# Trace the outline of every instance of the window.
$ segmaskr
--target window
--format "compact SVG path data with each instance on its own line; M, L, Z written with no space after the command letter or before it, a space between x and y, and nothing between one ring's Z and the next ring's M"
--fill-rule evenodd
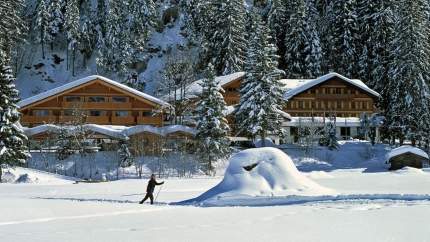
M341 136L344 137L350 137L351 133L351 131L350 127L342 127L340 128L341 134Z
M304 108L304 102L303 101L299 101L299 108L302 109Z
M65 98L66 102L79 102L81 101L81 97L77 96L66 96Z
M33 110L33 115L36 116L48 116L50 115L50 111L48 110Z
M144 111L143 113L142 111L142 116L145 117L151 117L152 116L152 112L148 111Z
M90 110L89 112L89 116L106 116L106 112L105 111L95 110Z
M90 96L92 97L88 97L88 102L105 102L105 97L97 96Z
M336 88L336 94L342 94L342 89L340 88Z
M313 88L310 92L312 93L310 94L316 94L316 90L314 89Z
M63 112L64 116L73 116L74 113L73 110L64 110Z
M128 98L126 97L118 96L114 96L113 98L112 96L112 101L118 103L124 103L128 101Z
M355 102L351 102L351 107L352 109L356 109L356 103Z
M115 116L118 117L125 117L129 116L129 112L127 111L115 111Z

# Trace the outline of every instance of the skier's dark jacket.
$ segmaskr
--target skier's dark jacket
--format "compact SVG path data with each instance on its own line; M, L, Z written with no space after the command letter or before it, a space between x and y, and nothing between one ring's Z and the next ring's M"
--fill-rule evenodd
M161 185L165 183L163 182L159 183L155 181L157 180L154 179L150 179L147 186L147 191L146 189L147 193L148 193L152 194L154 191L156 185Z

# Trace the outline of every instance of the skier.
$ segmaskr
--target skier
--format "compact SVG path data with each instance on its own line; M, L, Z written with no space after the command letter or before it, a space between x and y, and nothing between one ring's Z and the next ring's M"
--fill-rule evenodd
M165 181L158 183L155 178L155 174L152 174L147 186L146 195L143 199L143 200L138 203L140 204L142 204L149 198L152 205L154 201L154 198L153 193L156 185L163 185Z

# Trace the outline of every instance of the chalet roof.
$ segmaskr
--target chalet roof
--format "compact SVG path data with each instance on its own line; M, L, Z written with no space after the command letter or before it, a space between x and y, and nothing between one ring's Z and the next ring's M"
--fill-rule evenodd
M380 94L370 88L360 80L354 79L350 79L339 74L333 72L320 77L316 79L282 79L281 81L285 86L286 91L284 95L284 99L287 100L313 87L331 79L337 77L362 90L376 97L380 97Z
M424 151L418 148L408 145L404 145L390 151L386 156L386 159L389 160L394 157L404 154L409 153L411 153L424 158L429 159L429 155Z
M238 72L223 76L219 76L214 79L220 83L218 84L222 87L244 77L245 76L245 72ZM188 98L194 98L198 96L202 93L202 89L201 85L204 79L200 79L190 84L185 88L187 93L188 94L186 94ZM169 94L162 96L162 99L168 101L170 98ZM179 96L181 92L178 92L177 96Z
M187 126L179 125L173 125L161 127L157 127L150 125L139 125L130 127L122 126L102 125L90 124L86 124L82 127L89 131L105 135L112 138L126 140L130 136L142 133L149 133L157 135L164 136L175 133L180 132L192 135L194 136L196 133L196 129ZM25 134L29 137L48 132L55 133L59 133L62 128L64 128L69 132L73 132L78 128L75 126L62 126L62 127L51 124L45 124L30 128L23 128Z
M170 107L170 104L152 96L144 93L132 88L102 76L97 75L93 75L80 79L76 80L56 88L47 91L23 100L18 103L18 106L22 108L29 105L42 100L62 93L68 90L90 82L96 80L100 80L107 83L115 86L128 92L162 106L165 107Z

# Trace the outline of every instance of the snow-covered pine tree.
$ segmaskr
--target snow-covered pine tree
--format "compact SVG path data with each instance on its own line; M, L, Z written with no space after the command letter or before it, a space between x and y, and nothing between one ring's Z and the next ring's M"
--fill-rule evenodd
M48 12L48 8L46 3L45 0L40 0L37 5L36 9L35 22L35 28L38 33L37 37L36 35L37 41L41 44L42 52L42 58L45 59L45 44L53 38L50 36L49 27L50 16Z
M321 72L322 50L321 50L319 34L316 27L316 17L314 14L315 10L314 10L313 2L304 0L294 0L289 3L291 13L288 20L289 26L289 30L286 34L284 46L286 51L285 54L284 61L286 68L287 76L290 78L315 78L320 76Z
M92 19L94 18L92 18L87 16L83 16L81 22L80 28L79 49L81 53L83 56L83 66L85 67L87 62L91 57L96 46L97 42L97 28Z
M359 40L359 28L357 18L357 7L356 0L332 0L326 10L326 18L329 24L325 34L326 50L325 64L328 70L337 72L348 77L353 78L355 77L358 71L357 64L358 60Z
M405 1L398 2L398 18L395 29L396 37L392 40L390 52L391 61L389 65L388 83L383 90L384 96L388 98L388 105L385 111L386 123L394 139L394 132L398 133L397 137L402 142L403 138L408 138L414 143L419 137L418 133L423 133L428 137L430 115L429 104L430 61L430 44L428 40L430 39L429 18L429 4L427 0Z
M133 163L133 157L129 149L127 142L123 141L121 143L120 141L120 146L118 150L119 160L118 167L122 167L123 168L131 166Z
M0 181L1 183L2 171L2 166L7 165L13 166L24 163L28 156L25 145L27 138L19 125L20 114L18 110L17 102L19 101L19 94L14 84L14 79L11 68L8 65L9 60L4 51L0 49Z
M288 28L287 25L288 17L289 15L287 9L287 0L273 0L270 4L270 9L267 18L268 26L277 46L278 50L278 56L285 56L285 45L284 47L285 40L285 36ZM284 66L281 62L281 66ZM247 32L252 32L251 30Z
M246 34L245 25L246 11L243 0L213 0L215 1L210 1L211 7L209 7L210 15L209 20L205 26L211 25L211 29L216 26L215 31L206 32L205 42L203 47L206 54L210 56L209 58L214 66L217 74L225 75L244 70L243 69L246 53L245 54L246 44L245 36Z
M7 1L0 1L0 16L2 16L0 19L0 50L2 50L6 56L10 56L11 53L16 45L23 39L26 28L25 23L21 17L21 11L23 7L23 0L11 0Z
M145 91L146 83L145 81L141 81L139 80L139 76L137 72L133 71L134 72L129 73L127 77L122 83L130 87L140 91L143 92Z
M153 29L156 25L156 10L155 3L151 0L129 0L129 11L128 26L130 34L130 39L132 51L132 61L135 62L141 61L145 58L142 54L145 49L147 41Z
M50 37L49 41L51 44L51 52L53 49L53 44L57 35L59 34L61 29L62 29L64 21L64 17L61 9L63 4L61 0L51 0L48 7L49 22L48 27L49 37Z
M365 81L368 86L377 91L381 92L386 83L388 70L389 52L389 43L394 37L394 13L396 1L394 0L359 0L358 3L359 8L358 15L361 37L360 41L363 47L359 60L359 69L358 76L361 80ZM387 105L381 105L384 107Z
M216 81L215 76L214 67L209 64L206 78L203 80L201 85L203 90L196 108L197 126L197 132L196 137L199 142L198 152L202 160L203 168L207 174L214 174L214 162L220 159L225 158L229 155L230 152L228 135L230 130L224 112L226 109L226 104L222 95L223 90L218 82Z
M67 57L67 67L69 70L71 64L72 70L72 75L75 76L75 66L76 50L79 42L80 34L80 21L79 8L77 0L67 0L66 10L65 15L65 21L64 25L66 32L68 46L67 47L68 52ZM69 51L73 52L72 53L71 63L70 63L69 59Z
M336 132L335 118L331 118L328 124L326 124L325 131L325 144L329 149L330 150L335 150L339 149L339 144L337 139Z
M254 139L258 136L263 140L271 133L281 134L281 129L282 117L280 112L283 102L283 92L279 82L284 72L278 69L278 57L275 45L270 42L271 38L268 29L258 15L254 14L255 27L248 48L247 60L245 65L246 75L245 79L240 88L240 102L236 116L236 120L239 125L238 129L240 133L244 134Z

